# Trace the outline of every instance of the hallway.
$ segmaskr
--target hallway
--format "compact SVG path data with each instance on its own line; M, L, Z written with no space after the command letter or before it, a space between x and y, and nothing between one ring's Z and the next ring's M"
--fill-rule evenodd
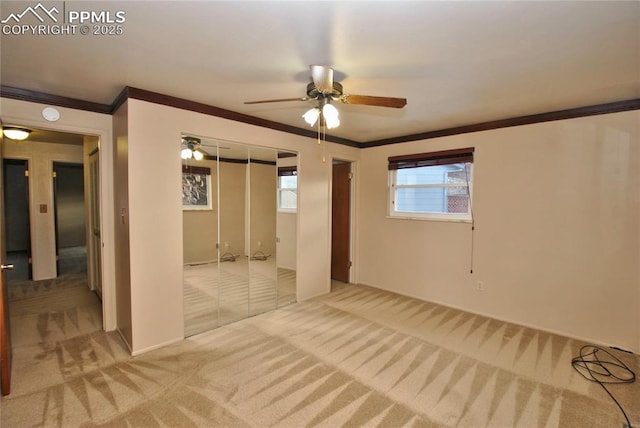
M108 361L130 357L117 334L102 331L102 307L97 295L87 288L86 263L82 262L83 252L76 249L71 251L69 257L63 257L61 252L60 266L67 272L54 279L41 281L13 280L9 275L9 308L13 349L12 384L10 397L14 398L59 383L92 367L101 365Z

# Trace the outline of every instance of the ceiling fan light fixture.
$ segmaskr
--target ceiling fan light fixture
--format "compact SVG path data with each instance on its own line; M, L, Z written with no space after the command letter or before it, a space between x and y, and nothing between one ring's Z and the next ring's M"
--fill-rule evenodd
M336 107L331 104L327 103L322 108L322 114L328 129L332 129L338 127L340 124L339 116L339 112Z
M198 161L203 159L204 158L204 154L200 151L198 150L194 150L192 154L194 159Z
M317 106L306 111L302 116L306 123L312 127L318 123L318 141L320 141L324 130L340 127L339 112L330 102L339 101L344 104L397 108L403 108L407 103L406 98L384 97L377 96L345 94L341 83L334 80L334 71L332 67L310 64L311 82L307 83L306 92L307 96L300 98L283 98L244 102L248 104L313 100L318 102Z
M305 122L311 126L314 126L319 117L320 113L321 112L319 108L314 107L306 112L302 117L304 118Z
M181 152L181 158L187 160L185 159L189 159L193 157L193 151L189 148L183 148Z
M324 114L325 119L336 118L340 115L336 107L331 104L328 103L323 106L322 110L323 116Z
M13 140L20 141L24 140L28 137L31 132L31 130L24 128L11 127L7 127L3 129L3 134L8 138Z
M325 121L327 128L327 129L331 129L336 128L340 125L340 121L338 117L328 118L325 117Z

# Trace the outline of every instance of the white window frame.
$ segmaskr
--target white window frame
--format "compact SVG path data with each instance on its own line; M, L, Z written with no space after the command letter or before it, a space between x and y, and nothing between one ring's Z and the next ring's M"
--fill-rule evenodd
M297 199L297 188L298 190L297 181L297 174L295 174L296 178L296 187L281 187L282 180L280 179L284 176L278 176L277 193L278 197L277 202L277 211L283 213L297 213L297 202L295 208L285 208L281 206L282 196L282 192L285 191L296 190L296 201Z
M472 223L472 217L473 173L474 168L473 162L465 162L471 165L468 182L463 185L450 183L436 184L423 184L401 185L397 185L397 169L393 170L389 170L388 203L388 218L416 220L425 220L446 221ZM429 212L397 211L395 207L396 193L398 189L409 188L437 188L441 189L452 188L459 188L462 187L468 189L469 202L467 213L451 213ZM426 166L430 168L435 166Z

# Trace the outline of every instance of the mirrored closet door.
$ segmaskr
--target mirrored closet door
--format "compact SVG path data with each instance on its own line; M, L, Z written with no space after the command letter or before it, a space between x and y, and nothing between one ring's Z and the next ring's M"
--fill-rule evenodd
M207 157L196 161L193 150L186 148L182 150L182 197L183 219L183 256L184 268L183 285L185 328L185 337L218 327L218 262L219 256L217 247L219 215L217 147L206 147Z
M282 208L281 172L295 170L296 155L276 150L197 136L183 135L181 150L183 174L184 290L185 337L196 334L295 302L295 283L297 187L290 184L296 180L289 179L284 202L288 207Z
M252 147L249 151L248 175L249 179L248 194L249 207L247 243L249 256L250 287L249 294L249 315L255 315L272 310L277 307L277 270L276 241L277 219L277 151L270 149Z

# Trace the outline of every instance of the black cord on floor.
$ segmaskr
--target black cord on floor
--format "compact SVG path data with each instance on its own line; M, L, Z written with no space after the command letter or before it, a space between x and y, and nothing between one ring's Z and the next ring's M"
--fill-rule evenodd
M634 372L620 360L605 349L592 345L584 345L580 351L580 356L573 358L571 362L574 369L580 373L586 379L598 383L612 399L621 411L626 421L627 427L633 428L626 413L622 406L607 388L606 384L634 383L637 377Z
M266 259L272 255L268 254L270 255L266 255L261 251L256 251L250 258L250 260L254 260L263 261L268 260Z

